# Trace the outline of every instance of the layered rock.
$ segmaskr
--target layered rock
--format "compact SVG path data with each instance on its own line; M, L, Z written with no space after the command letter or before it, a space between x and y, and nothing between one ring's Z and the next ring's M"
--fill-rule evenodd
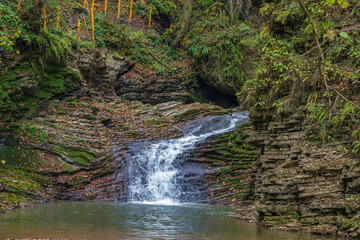
M358 222L359 217L358 212L360 207L359 182L359 167L358 160L343 152L339 147L341 143L324 145L308 140L305 133L303 119L300 114L290 113L279 115L266 109L252 113L253 134L245 140L249 144L261 148L261 154L256 162L256 172L254 187L254 202L257 221L265 226L285 229L300 230L324 234L337 234L346 236L357 237L360 233Z
M206 142L197 147L195 154L199 163L206 166L207 170L205 176L207 184L207 190L211 203L217 204L232 205L238 206L251 204L254 197L253 187L254 173L254 167L253 163L256 159L259 153L258 149L248 144L244 141L248 136L245 130L249 128L249 124L245 124L238 127L235 131L224 134Z
M51 100L46 107L40 108L31 120L19 121L8 125L9 129L18 142L14 145L9 146L10 152L5 156L6 162L13 165L1 167L7 171L0 171L0 191L4 200L0 208L11 208L34 202L42 202L54 199L71 200L124 200L126 192L126 186L123 174L123 168L126 161L123 154L127 151L125 143L140 140L154 140L172 138L183 135L176 127L190 120L209 115L217 115L227 113L224 109L208 104L192 104L184 105L180 102L170 102L155 106L143 104L139 102L131 102L119 97L113 97L110 102L99 101L83 94L83 89L78 92L61 100ZM27 176L33 174L36 182L37 189L29 188L28 192L21 190L24 185ZM9 188L11 181L7 179L19 179L17 189ZM29 150L29 162L24 162L25 155L28 155Z
M184 101L190 98L190 95L183 81L179 80L173 80L169 78L158 78L149 74L144 75L140 73L135 68L127 73L117 78L115 89L117 95L122 97L128 100L135 101L140 101L144 103L157 104L172 101Z

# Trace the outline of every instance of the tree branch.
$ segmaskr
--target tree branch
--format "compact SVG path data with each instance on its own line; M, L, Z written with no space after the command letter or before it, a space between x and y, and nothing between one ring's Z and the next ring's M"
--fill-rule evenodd
M344 96L336 89L332 87L329 86L329 90L330 89L340 96L343 100L351 104L356 108L360 110L360 106L359 106L355 103L348 99Z
M307 16L311 25L312 25L313 33L313 37L317 47L319 56L319 71L322 76L322 79L326 89L328 95L329 107L331 107L331 101L329 88L326 77L325 69L323 69L323 63L325 59L324 56L322 49L320 45L318 37L318 33L314 22L312 18L303 1L304 0L297 0L300 6L303 10Z

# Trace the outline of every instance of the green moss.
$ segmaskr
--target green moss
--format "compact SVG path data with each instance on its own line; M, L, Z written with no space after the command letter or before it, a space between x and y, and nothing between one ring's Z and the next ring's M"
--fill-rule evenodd
M89 182L89 176L87 175L80 175L69 179L67 182L67 183L72 185L75 186L76 186Z
M212 150L203 160L208 166L216 166L218 169L215 174L216 182L215 186L217 187L222 186L223 189L233 189L231 198L240 201L249 200L253 200L253 190L251 184L252 179L251 174L252 164L257 158L258 150L243 142L247 135L244 130L246 129L248 125L243 125L238 127L235 131L223 134L214 139L210 144ZM231 187L224 187L229 186Z
M10 130L11 131L15 133L19 133L21 130L22 123L20 122L12 122L7 125Z
M64 163L65 170L68 171L73 171L74 169L72 166L66 163Z
M280 225L289 223L294 221L295 220L288 216L265 216L264 219L264 221L269 222L271 222L272 225Z
M21 206L25 201L26 203L26 198L15 193L5 192L0 192L0 199L2 199L2 202L0 202L0 207L2 207L6 209L9 208L15 208Z
M53 64L46 64L42 78L42 80L39 86L38 96L40 100L46 100L50 97L57 94L60 94L63 90L65 78L67 71L65 66L60 66Z
M360 215L358 214L352 217L353 218L348 218L344 216L337 216L336 225L345 230L350 229L360 229Z
M98 155L97 153L87 150L83 148L71 147L72 146L55 145L57 146L52 146L52 150L57 153L64 155L69 159L74 162L84 166L89 166L89 165Z
M67 70L66 66L57 64L49 63L45 64L43 68L38 65L34 64L30 58L28 62L22 63L7 71L2 77L3 81L0 82L0 117L3 109L8 112L11 111L17 118L22 116L31 117L40 104L52 97L66 91L70 91L75 90L78 86L78 78Z
M17 207L29 201L36 200L43 200L47 199L46 187L51 186L51 181L47 178L37 172L24 167L14 166L2 166L0 174L0 185L2 186L2 190L0 193L0 197L3 201L0 202L0 206L6 208L10 208Z
M87 195L87 196L89 200L94 200L95 199L97 195L95 193L91 193Z

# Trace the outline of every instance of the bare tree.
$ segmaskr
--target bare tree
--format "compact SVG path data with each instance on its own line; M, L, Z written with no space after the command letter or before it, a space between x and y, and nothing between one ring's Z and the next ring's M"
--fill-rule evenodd
M251 0L225 0L224 3L225 4L226 4L229 10L231 20L232 20L237 17L240 17L245 18L249 13L251 6L252 8L252 4Z

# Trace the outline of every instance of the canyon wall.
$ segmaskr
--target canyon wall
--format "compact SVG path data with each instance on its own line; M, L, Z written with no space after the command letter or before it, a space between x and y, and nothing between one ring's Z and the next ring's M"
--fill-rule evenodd
M360 197L359 193L360 181L360 171L359 160L348 153L344 152L341 142L326 144L309 140L305 130L302 112L288 112L279 114L270 109L261 109L251 112L251 125L243 127L243 136L241 142L235 142L237 151L243 151L242 144L252 149L252 153L257 153L256 159L250 158L253 154L240 157L233 165L233 169L243 165L242 175L237 176L238 170L228 173L227 179L231 179L242 186L225 185L229 180L222 181L220 177L225 168L213 168L210 172L209 190L211 193L222 192L212 202L239 205L238 217L254 220L264 226L277 229L301 231L323 234L332 234L350 237L358 237L360 233L360 217L359 212ZM227 161L227 154L222 150L216 150L216 141L223 139L222 143L230 142L231 138L225 139L221 137L206 146L214 146L204 155L208 155L212 152L222 153L222 164ZM247 194L231 194L238 189L243 188ZM237 155L233 154L229 159L236 160ZM214 179L221 184L213 185ZM253 165L246 165L248 161Z

